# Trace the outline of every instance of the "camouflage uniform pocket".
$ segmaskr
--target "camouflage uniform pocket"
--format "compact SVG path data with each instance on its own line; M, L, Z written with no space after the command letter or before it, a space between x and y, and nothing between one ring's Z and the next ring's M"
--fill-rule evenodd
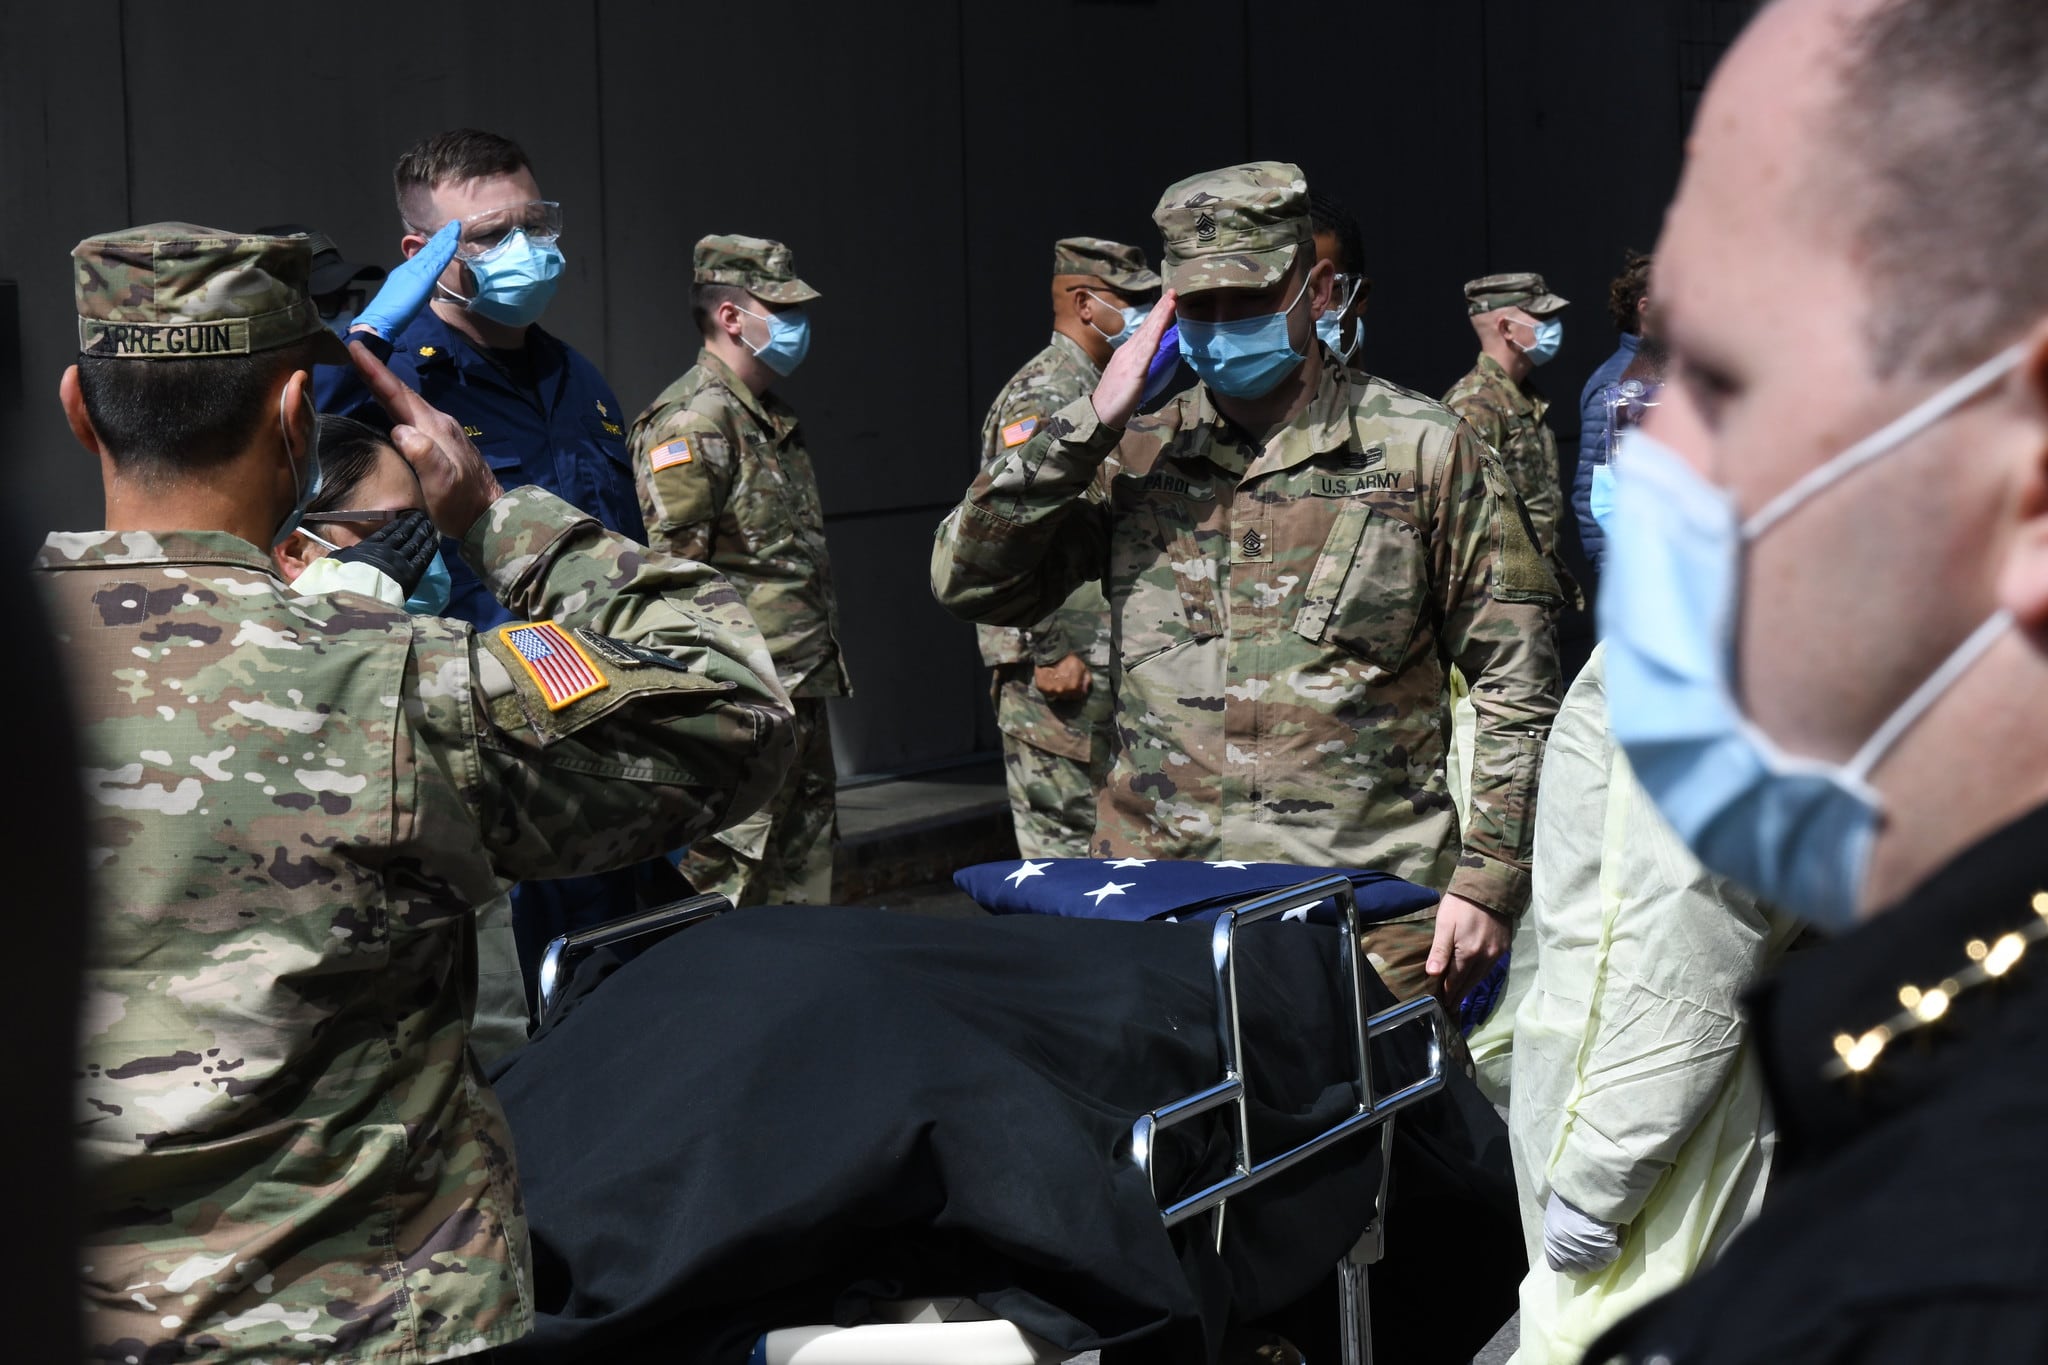
M1221 634L1222 622L1219 600L1219 555L1224 548L1219 533L1213 536L1218 550L1205 554L1197 522L1198 513L1215 514L1214 504L1194 504L1180 497L1140 494L1119 496L1108 586L1118 654L1125 669L1181 644Z
M1310 577L1303 604L1293 624L1298 635L1318 642L1326 639L1388 674L1398 673L1414 637L1426 591L1421 536L1410 524L1362 500L1353 500L1338 514Z

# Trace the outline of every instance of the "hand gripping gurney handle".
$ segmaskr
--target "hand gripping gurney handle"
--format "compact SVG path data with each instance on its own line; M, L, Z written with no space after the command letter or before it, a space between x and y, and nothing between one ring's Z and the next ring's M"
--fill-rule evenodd
M1369 1315L1364 1282L1365 1268L1380 1257L1391 1150L1391 1119L1396 1112L1442 1089L1445 1017L1435 997L1420 997L1368 1016L1364 984L1367 968L1352 883L1344 875L1334 875L1247 901L1222 913L1212 924L1211 948L1218 1035L1225 1073L1218 1082L1139 1116L1131 1130L1131 1156L1158 1195L1152 1157L1159 1132L1217 1109L1231 1109L1234 1155L1231 1173L1207 1186L1161 1207L1162 1219L1169 1227L1213 1209L1215 1238L1220 1249L1226 1202L1337 1143L1378 1127L1381 1135L1380 1183L1370 1225L1338 1269L1344 1365L1366 1365L1370 1360ZM1252 1155L1236 974L1236 934L1239 927L1312 907L1333 900L1341 913L1346 950L1340 956L1352 1026L1351 1070L1356 1103L1352 1112L1321 1133L1261 1161ZM1429 1030L1425 1074L1382 1096L1373 1084L1370 1040L1401 1028L1419 1026Z

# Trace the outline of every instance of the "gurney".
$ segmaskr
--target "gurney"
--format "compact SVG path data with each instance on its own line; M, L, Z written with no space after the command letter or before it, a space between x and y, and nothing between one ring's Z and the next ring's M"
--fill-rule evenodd
M1211 1003L1208 1020L1222 1065L1214 1080L1186 1094L1161 1094L1151 1109L1133 1116L1115 1158L1143 1175L1162 1226L1197 1229L1221 1251L1232 1203L1333 1148L1377 1143L1377 1185L1366 1226L1337 1264L1339 1340L1346 1363L1372 1359L1366 1275L1385 1253L1387 1192L1395 1115L1444 1088L1444 1015L1434 999L1410 1000L1376 1012L1368 1010L1366 982L1370 974L1358 942L1359 913L1348 878L1332 876L1244 901L1220 913L1208 927ZM1349 1086L1350 1104L1325 1127L1278 1150L1262 1149L1254 1137L1249 1097L1257 1087L1243 1033L1239 976L1246 949L1239 932L1262 921L1300 917L1313 906L1334 906L1342 927L1340 1011L1350 1022L1339 1084ZM770 1365L939 1365L1034 1365L1063 1359L1069 1352L967 1300L907 1298L874 1303L860 1325L801 1324L773 1327L756 1341L752 1359ZM544 955L540 978L544 1025L557 1020L578 967L603 954L652 942L717 919L731 909L720 897L702 896L557 939ZM1185 1125L1219 1126L1228 1133L1228 1170L1191 1188L1161 1187L1156 1157L1170 1132ZM1420 1066L1400 1076L1375 1074L1373 1042L1404 1033L1421 1038Z

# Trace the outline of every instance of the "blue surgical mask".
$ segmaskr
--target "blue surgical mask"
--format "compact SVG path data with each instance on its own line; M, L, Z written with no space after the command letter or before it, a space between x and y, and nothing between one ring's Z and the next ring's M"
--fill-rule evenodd
M1364 324L1362 316L1354 321L1352 345L1347 349L1341 343L1344 314L1351 308L1363 286L1363 277L1356 277L1344 298L1318 316L1316 327L1318 337L1337 357L1341 363L1348 363L1362 343ZM1340 284L1346 277L1340 273L1338 277Z
M1799 505L1948 416L2021 363L2025 348L2015 347L1972 371L1798 481L1744 523L1731 496L1702 479L1677 453L1639 429L1625 435L1617 461L1616 494L1598 613L1605 643L1609 725L1643 787L1675 830L1706 867L1750 888L1766 900L1831 931L1851 927L1859 914L1882 809L1868 775L1905 732L2014 624L2008 612L1994 612L1907 698L1845 765L1785 754L1743 714L1735 695L1735 655L1744 550Z
M787 377L800 365L807 355L811 339L809 318L803 308L795 307L772 313L762 314L740 309L746 315L763 320L768 328L768 338L762 346L749 348L777 376Z
M440 616L446 611L452 596L452 578L441 551L437 549L414 591L405 601L404 608L411 615Z
M1143 308L1134 305L1117 308L1123 323L1121 330L1114 334L1106 333L1091 320L1089 325L1107 340L1112 348L1120 347L1134 336L1149 314L1149 307ZM1099 305L1110 306L1109 301L1096 296L1090 290L1090 295Z
M480 316L508 327L524 327L538 320L551 300L564 266L564 256L552 238L531 239L523 229L514 229L504 240L490 250L462 262L476 278L476 292L462 303Z
M1603 533L1611 534L1610 523L1614 514L1616 494L1616 483L1614 467L1610 461L1594 464L1591 474L1588 500L1590 513Z
M273 537L272 548L280 547L288 537L300 528L304 513L319 492L323 474L317 443L310 443L306 453L307 471L302 475L299 461L294 457L291 435L284 411L284 394L280 393L278 419L287 460L294 479L295 499L293 508L280 525Z
M1561 320L1553 318L1535 321L1532 325L1534 334L1531 345L1521 348L1534 365L1541 366L1555 358L1561 345L1563 333L1563 324Z
M1202 322L1183 316L1178 318L1181 353L1204 384L1225 397L1254 400L1270 392L1306 358L1292 347L1287 319L1306 292L1307 278L1293 299L1282 311L1229 322Z

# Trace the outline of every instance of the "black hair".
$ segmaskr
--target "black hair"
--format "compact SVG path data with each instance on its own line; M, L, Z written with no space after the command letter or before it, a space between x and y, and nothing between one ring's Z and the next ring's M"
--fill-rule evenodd
M152 483L208 470L237 456L265 423L278 420L272 391L281 377L298 368L311 368L305 343L241 355L154 360L80 353L77 362L79 386L85 410L100 441L126 476Z
M1350 275L1363 275L1365 268L1361 231L1355 218L1334 199L1320 191L1311 189L1309 197L1313 233L1330 234L1336 238L1340 260L1339 270Z
M307 512L322 512L348 508L361 485L373 472L385 448L391 445L388 436L373 427L350 417L325 413L318 415L315 438L321 466L321 484L318 493L308 504Z
M693 283L690 292L690 315L701 336L708 338L713 334L712 316L718 307L728 301L744 308L753 298L743 287L713 283Z

